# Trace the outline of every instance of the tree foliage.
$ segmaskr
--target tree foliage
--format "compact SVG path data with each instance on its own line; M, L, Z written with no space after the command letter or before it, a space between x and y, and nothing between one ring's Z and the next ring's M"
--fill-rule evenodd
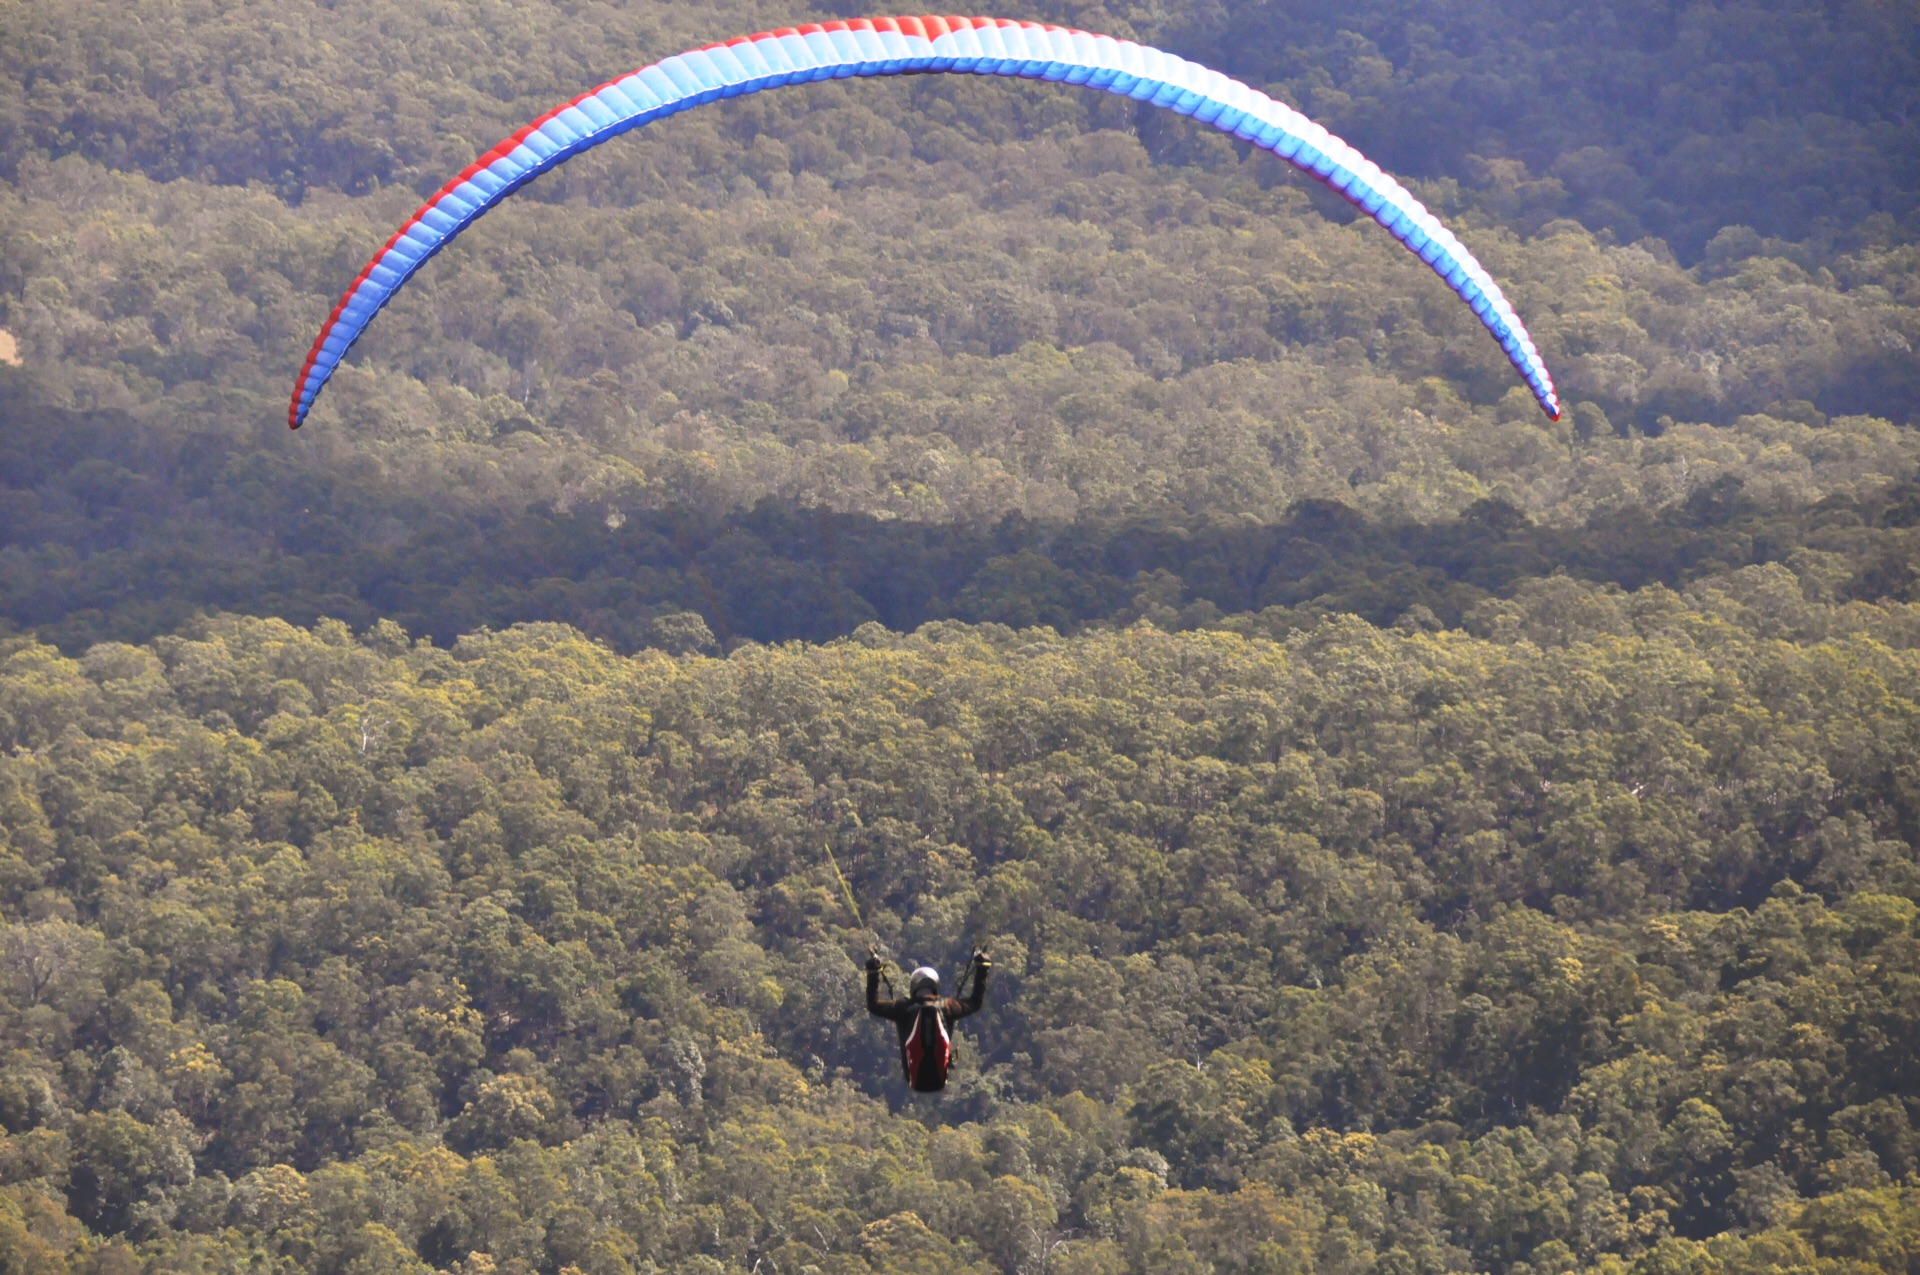
M1734 1275L1920 1270L1920 550L1912 8L1541 2L1040 6L1035 15L1161 42L1294 101L1405 175L1508 288L1567 392L1566 421L1545 424L1485 336L1420 264L1279 164L1169 118L1061 88L944 78L795 90L681 116L574 162L474 228L383 316L300 435L280 426L291 373L341 286L420 195L538 110L653 57L797 16L762 4L82 1L0 7L0 318L23 363L0 367L0 1272L42 1275L674 1275L908 1272ZM858 1005L858 932L821 847L832 845L890 955L949 967L978 941L999 959L990 1012L967 1025L956 1083L937 1105L901 1093L888 1040Z
M1745 568L1678 592L1538 580L1447 632L1334 617L1272 639L1141 626L1078 636L941 622L904 637L870 623L841 643L624 658L557 625L411 644L399 629L227 618L140 646L100 644L77 659L16 639L0 675L5 1070L0 1164L45 1261L85 1263L121 1245L151 1268L464 1266L599 1270L784 1268L1201 1269L1850 1269L1912 1245L1918 961L1920 620L1909 603L1817 603L1779 566ZM887 1047L860 1012L852 924L819 846L832 844L888 950L948 962L979 940L1002 958L993 1012L968 1034L957 1091L940 1107L902 1103Z
M0 321L17 337L37 397L56 407L125 411L128 430L227 453L264 478L275 506L297 508L301 482L383 479L452 508L590 507L611 518L676 504L745 508L765 496L912 521L1059 519L1147 510L1279 516L1301 498L1341 498L1375 514L1430 521L1492 496L1554 521L1680 497L1730 464L1816 497L1830 490L1823 440L1735 426L1742 417L1915 419L1913 248L1888 200L1817 235L1773 227L1774 189L1750 195L1689 269L1666 243L1570 203L1540 217L1496 190L1474 194L1450 152L1403 161L1512 294L1566 392L1569 421L1548 429L1478 325L1416 260L1275 160L1102 97L1060 88L926 76L907 83L811 86L679 116L569 165L492 215L426 271L379 321L298 439L271 434L306 342L363 259L427 188L551 99L694 39L691 12L659 6L535 6L526 18L428 5L232 6L219 23L115 22L113 3L12 10L10 184L0 199ZM1863 10L1825 13L1834 40L1805 42L1797 83L1820 82L1831 49L1877 38L1893 72L1859 71L1857 113L1898 113L1905 28ZM1713 152L1709 134L1649 141L1616 135L1648 121L1607 106L1554 145ZM1461 89L1450 138L1520 127L1501 106ZM746 29L773 15L701 8L700 23ZM1557 51L1585 62L1592 44L1570 19ZM1709 214L1648 175L1646 199ZM1729 76L1709 38L1699 76ZM1854 463L1893 477L1903 465L1862 453ZM1835 191L1802 201L1853 207ZM1428 97L1453 80L1418 78Z

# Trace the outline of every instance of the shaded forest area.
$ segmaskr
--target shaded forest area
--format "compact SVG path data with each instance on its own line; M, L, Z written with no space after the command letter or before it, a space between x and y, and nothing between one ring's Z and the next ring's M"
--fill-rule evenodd
M1209 8L1180 25L1203 61L1280 87L1316 118L1392 169L1479 186L1500 217L1527 228L1568 213L1627 242L1656 234L1689 262L1761 236L1819 246L1843 241L1877 217L1896 223L1910 242L1920 208L1912 175L1920 161L1920 141L1907 121L1920 98L1914 12L1869 2L1782 6L1746 3L1678 4L1655 0L1461 5L1448 0L1259 0Z
M1491 497L1553 523L1678 501L1731 464L1806 504L1866 475L1892 480L1911 470L1910 434L1828 473L1819 436L1741 431L1741 419L1920 418L1916 250L1893 193L1833 230L1792 239L1757 229L1780 200L1759 196L1694 259L1655 236L1627 238L1569 203L1544 220L1510 204L1539 185L1484 134L1509 115L1498 101L1456 131L1486 144L1484 182L1458 163L1416 184L1500 279L1537 338L1571 409L1559 427L1539 419L1485 332L1420 262L1278 161L1103 95L962 77L810 87L680 116L574 161L474 227L381 317L297 439L270 436L295 368L338 291L425 189L552 100L722 26L749 30L787 15L664 5L518 10L361 2L329 7L233 5L205 24L167 7L129 28L110 3L16 7L1 45L22 104L5 144L13 178L0 197L0 323L16 336L37 397L63 409L124 411L129 433L208 434L256 471L298 466L410 490L445 507L749 508L763 497L922 522L1075 519L1147 512L1280 518L1299 499L1336 499L1391 520L1435 522ZM1882 51L1851 73L1858 108L1905 138L1907 11L1836 7L1823 22ZM1744 86L1733 26L1714 19L1699 73ZM1818 81L1825 44L1804 41L1807 60L1778 72ZM1601 110L1625 147L1646 112ZM1587 57L1570 10L1565 58ZM293 189L266 155L300 160ZM1815 201L1848 210L1852 185ZM1760 108L1729 87L1729 113Z
M118 414L59 411L11 396L0 382L0 405L20 446L0 459L0 621L80 653L96 641L143 641L209 610L278 615L307 625L326 615L363 627L383 617L446 645L472 630L529 621L562 621L622 651L841 637L870 620L902 632L944 618L1070 631L1147 619L1165 628L1224 627L1276 635L1330 613L1354 613L1373 622L1457 626L1479 603L1556 572L1627 587L1685 584L1757 564L1788 563L1813 599L1920 601L1920 482L1860 482L1809 505L1753 498L1736 467L1652 517L1638 508L1597 514L1580 526L1537 525L1508 502L1485 498L1449 520L1427 523L1372 518L1338 501L1302 500L1277 521L1166 512L1049 523L1012 515L992 523L924 523L763 498L749 510L644 507L610 519L602 509L449 509L414 493L291 467L239 470L215 438L191 436L169 453ZM1899 454L1890 430L1820 420L1747 422L1752 429L1816 437L1833 453ZM699 615L702 631L675 617Z
M301 433L282 426L290 377L340 288L419 197L519 123L586 87L681 48L806 16L754 0L175 0L0 4L0 320L21 362L0 367L0 1275L1137 1275L1920 1275L1920 134L1920 14L1908 4L1548 0L1036 5L1022 14L1155 41L1294 102L1402 176L1479 254L1532 329L1570 408L1545 422L1473 319L1421 265L1311 182L1175 118L1062 88L942 77L789 91L682 115L573 162L476 226L378 319ZM954 1086L939 1104L908 1101L858 996L860 947L822 848L833 846L889 955L951 967L978 941L999 960L990 1013L967 1024Z

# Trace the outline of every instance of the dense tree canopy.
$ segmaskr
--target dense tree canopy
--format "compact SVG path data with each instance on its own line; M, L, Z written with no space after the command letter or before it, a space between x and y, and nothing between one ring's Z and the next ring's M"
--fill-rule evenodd
M538 110L659 55L803 15L754 2L82 0L0 6L0 330L0 559L0 1275L772 1275L910 1272L1738 1275L1920 1271L1920 251L1913 7L1507 0L1032 6L1028 14L1153 40L1283 96L1370 151L1448 218L1512 296L1566 392L1566 420L1545 423L1486 336L1418 262L1272 159L1110 99L999 81L820 85L674 119L577 161L471 231L376 324L300 435L281 426L289 378L341 286L420 195ZM857 995L862 944L822 849L832 845L889 956L952 967L976 941L999 959L990 1012L966 1025L955 1084L939 1103L909 1100Z
M1300 498L1336 498L1388 516L1434 519L1492 495L1556 521L1683 494L1737 450L1773 474L1820 462L1816 442L1700 430L1759 413L1913 420L1920 411L1912 239L1878 207L1817 236L1728 227L1690 270L1669 245L1549 197L1472 125L1447 130L1493 150L1485 182L1440 153L1404 168L1511 293L1566 392L1570 418L1557 430L1524 411L1500 352L1421 265L1276 160L1094 94L993 81L817 85L679 117L572 163L469 232L376 325L309 431L295 441L261 435L321 317L372 247L428 187L550 100L713 30L771 24L774 14L640 5L455 22L453 8L387 4L230 6L219 23L113 22L114 5L22 6L7 14L21 109L8 144L14 180L0 196L0 315L48 404L127 413L127 430L246 457L244 465L393 482L444 506L595 506L610 517L677 503L744 507L766 496L915 521L1169 510L1276 518ZM1839 9L1821 20L1897 62L1912 40ZM1910 91L1911 76L1881 85L1862 70L1860 109ZM1823 43L1811 41L1799 81L1824 83ZM1904 474L1909 455L1864 458L1884 478ZM1624 131L1645 118L1608 109L1595 116ZM306 175L293 191L262 152ZM374 146L322 126L337 114ZM1755 196L1747 223L1781 201ZM1570 27L1564 56L1589 55Z
M1817 597L1920 601L1920 487L1884 476L1912 463L1914 436L1871 418L1828 420L1800 404L1797 420L1763 415L1617 445L1615 474L1591 454L1573 479L1602 487L1628 476L1642 494L1567 525L1533 520L1510 502L1484 497L1450 518L1370 517L1341 502L1306 499L1269 521L1217 511L1142 510L1070 521L1026 518L924 522L764 497L751 508L575 504L449 503L376 471L321 472L234 455L203 434L149 435L118 411L74 412L38 404L0 380L0 400L19 450L1 456L0 623L34 631L77 654L97 640L141 641L208 609L241 610L311 622L327 614L363 626L385 617L446 644L480 626L562 620L623 650L661 643L660 622L695 612L717 642L829 638L873 619L903 631L942 617L1072 629L1145 617L1171 628L1224 624L1274 634L1331 610L1387 625L1417 607L1454 626L1482 599L1558 571L1635 588L1773 562L1790 564Z
M1782 567L1746 568L1679 593L1544 581L1442 633L1331 618L1282 642L1138 627L1080 638L943 623L904 638L871 624L843 643L623 659L559 626L411 645L397 627L225 620L141 647L99 644L79 660L15 641L0 676L5 832L3 1168L26 1232L73 1253L80 1223L164 1270L496 1262L522 1269L701 1269L696 1254L745 1268L906 1269L923 1248L958 1266L1071 1270L1474 1269L1874 1259L1871 1246L1912 1243L1918 966L1920 615L1911 604L1814 604ZM981 940L1002 958L996 1010L969 1033L958 1091L940 1108L898 1104L887 1050L860 1021L852 930L820 846L833 843L889 950L948 961Z
M1895 6L1844 2L1793 6L1561 0L1533 3L1263 1L1202 9L1180 27L1213 62L1262 81L1277 81L1318 118L1400 169L1476 185L1524 225L1568 212L1625 240L1660 234L1689 261L1757 233L1798 241L1831 241L1876 216L1915 230L1917 141L1908 122L1920 83L1920 33L1913 11Z

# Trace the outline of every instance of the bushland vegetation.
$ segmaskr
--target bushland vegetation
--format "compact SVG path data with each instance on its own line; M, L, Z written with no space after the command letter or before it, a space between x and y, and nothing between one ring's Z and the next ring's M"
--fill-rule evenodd
M1040 5L1030 15L1155 40L1297 103L1405 177L1503 281L1556 372L1570 410L1548 423L1447 290L1381 233L1269 158L1110 99L997 80L818 86L683 115L574 162L474 228L381 317L299 435L282 424L290 378L338 291L418 197L529 116L589 85L686 46L807 16L759 3L75 3L0 5L0 319L20 363L0 366L0 1272L579 1275L922 1271L1726 1275L1920 1270L1920 554L1916 28L1911 7L1581 3ZM862 944L822 851L832 845L887 952L952 968L976 942L999 958L991 1012L968 1025L954 1087L939 1104L908 1101L856 993Z
M397 627L222 619L141 646L101 643L77 660L16 640L0 676L6 847L4 1165L17 1250L44 1264L142 1261L151 1269L709 1269L909 1269L914 1263L1056 1270L1899 1269L1914 1241L1914 1075L1920 618L1912 604L1817 603L1777 564L1676 591L1539 580L1445 632L1336 617L1275 640L1139 626L1078 637L940 622L903 637L871 623L840 643L623 658L559 625L415 644ZM889 1051L857 1003L858 939L821 846L833 844L887 949L952 960L979 941L1001 957L995 1011L968 1034L957 1090L936 1108L901 1101Z

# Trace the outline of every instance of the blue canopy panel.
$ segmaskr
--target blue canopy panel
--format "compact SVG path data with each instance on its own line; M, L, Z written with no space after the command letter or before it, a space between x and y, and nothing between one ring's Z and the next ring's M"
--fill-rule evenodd
M578 153L657 119L716 99L825 79L935 72L1012 76L1081 85L1153 104L1210 125L1271 152L1338 191L1423 259L1472 309L1505 352L1550 418L1561 414L1552 380L1523 324L1499 288L1466 248L1414 196L1352 147L1292 108L1224 75L1150 47L1102 35L1008 19L922 16L831 21L747 36L679 54L590 91L518 130L447 183L400 228L348 288L319 332L294 387L288 421L298 429L325 383L377 312L421 265L476 219L526 183Z

